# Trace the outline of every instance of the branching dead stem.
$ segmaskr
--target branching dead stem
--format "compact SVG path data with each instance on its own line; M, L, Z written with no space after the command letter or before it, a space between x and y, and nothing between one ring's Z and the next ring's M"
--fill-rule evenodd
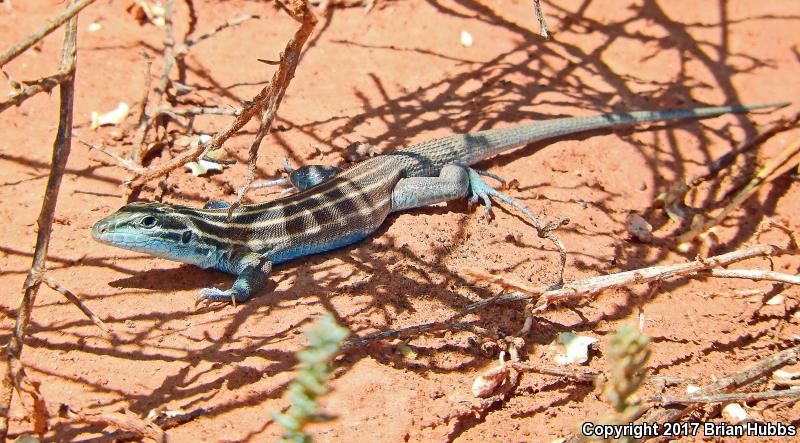
M262 119L261 127L269 127L292 77L293 77L302 48L313 30L317 20L304 0L289 0L287 4L279 3L294 19L300 23L300 27L287 44L277 70L269 84L262 89L251 101L247 102L235 119L229 126L218 132L206 143L189 150L167 161L150 168L125 184L132 188L138 188L150 180L164 175L178 168L191 161L207 156L214 151L221 149L223 143L236 133L248 122L257 115L261 115ZM250 155L251 163L255 160L257 150L261 140L257 138L251 146Z
M757 362L741 371L729 376L724 377L692 394L692 398L708 398L736 390L751 384L760 378L768 376L776 370L786 365L796 363L800 357L800 345L776 353ZM636 422L662 425L667 422L677 422L699 408L707 402L694 402L687 405L674 405L656 409L652 403ZM576 434L566 439L566 443L575 443L587 441L587 437Z
M728 204L716 215L709 220L697 227L678 236L676 240L678 244L688 242L722 222L728 215L732 211L738 207L752 195L760 186L773 180L800 163L800 138L797 138L784 148L778 156L770 161L763 167L756 174L744 188L740 190Z
M77 14L86 7L92 4L96 0L83 0L74 2L63 11L44 25L39 29L28 37L10 48L0 55L0 67L2 67L34 45Z
M141 104L137 126L133 141L134 148L131 154L131 159L141 167L153 143L148 143L148 133L153 129L158 129L156 125L161 117L167 114L184 127L185 123L176 116L213 115L237 115L238 110L201 107L192 107L188 109L179 109L163 104L170 82L170 75L178 60L186 56L192 47L212 37L223 30L240 24L252 19L259 19L259 15L246 15L229 20L206 33L192 39L188 39L180 44L176 43L174 33L173 15L174 11L174 0L168 0L165 5L164 23L165 33L163 54L164 64L155 92L156 99L151 111L147 111L151 85L150 68L151 62L148 58L145 75L144 96ZM141 174L138 170L133 176Z
M77 51L77 17L72 17L67 26L58 71L71 73L60 85L59 123L53 147L51 169L46 187L38 220L38 233L31 266L23 287L23 296L17 311L16 325L6 349L6 359L7 365L0 394L0 439L5 440L8 430L8 415L13 390L27 393L33 398L34 406L31 416L35 433L41 435L46 431L47 411L43 399L35 386L28 379L20 359L25 337L36 295L43 279L55 208L62 179L71 147L74 93L74 74L76 69ZM68 9L72 8L78 3L73 3Z
M536 300L535 304L526 311L526 327L529 318L549 308L552 304L562 300L588 297L609 289L648 283L681 276L714 276L715 271L719 277L732 278L742 278L746 275L751 275L757 280L770 280L788 283L795 281L795 276L768 271L751 270L714 270L744 260L757 257L770 257L785 254L795 254L800 253L795 247L782 247L765 244L759 244L751 247L708 258L700 258L687 263L656 266L589 278L560 285L535 287L474 269L465 269L464 272L480 280L486 281L515 290L468 305L464 310L444 321L429 323L385 331L361 337L354 337L341 348L345 350L365 346L377 340L402 336L414 336L441 330L480 330L484 337L488 332L471 322L459 322L460 319L471 313L491 305L528 300ZM517 335L521 337L527 332L524 326Z
M504 285L521 289L517 291L512 291L468 306L465 312L472 312L491 304L504 303L533 299L538 299L535 312L542 312L552 303L567 299L581 298L591 296L605 290L645 283L681 276L693 276L704 271L729 265L736 262L756 257L767 257L790 253L798 253L798 251L773 245L761 244L709 258L700 258L687 263L668 265L661 265L574 281L562 286L547 286L531 288L524 284L502 279ZM479 279L496 282L498 277L483 271L465 268L465 272ZM525 286L528 290L521 290Z
M106 334L110 333L108 326L98 317L74 294L63 286L53 278L45 274L42 278L42 281L49 287L55 291L60 293L80 310L100 329Z

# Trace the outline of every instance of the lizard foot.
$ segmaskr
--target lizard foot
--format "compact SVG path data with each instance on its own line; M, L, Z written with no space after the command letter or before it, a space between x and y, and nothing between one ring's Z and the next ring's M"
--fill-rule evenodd
M308 165L295 169L290 166L287 158L284 158L284 168L289 177L286 178L276 179L252 185L251 188L256 189L267 187L289 185L289 187L281 190L281 195L293 191L302 191L328 180L342 171L342 169L334 166L322 165Z
M484 211L488 214L492 207L491 196L510 205L518 210L531 222L540 238L547 239L554 243L559 250L561 261L561 268L558 284L563 284L563 275L566 264L566 250L563 244L558 237L552 232L569 223L569 219L563 218L550 223L543 227L536 216L521 204L512 198L500 192L493 188L484 181L480 176L486 176L495 179L505 186L505 181L499 177L489 172L469 168L469 204L475 204L480 199L484 204Z
M196 300L196 305L203 304L207 306L215 302L230 302L235 306L239 302L243 302L247 300L248 296L233 288L224 291L216 288L202 288Z

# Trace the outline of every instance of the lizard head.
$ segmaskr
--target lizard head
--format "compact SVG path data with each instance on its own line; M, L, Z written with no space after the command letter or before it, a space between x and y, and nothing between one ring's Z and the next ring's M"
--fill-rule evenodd
M206 267L213 265L212 261L218 248L201 237L200 233L191 217L181 210L186 208L153 202L136 202L128 204L94 224L92 231L93 238L99 242L117 247L185 263Z

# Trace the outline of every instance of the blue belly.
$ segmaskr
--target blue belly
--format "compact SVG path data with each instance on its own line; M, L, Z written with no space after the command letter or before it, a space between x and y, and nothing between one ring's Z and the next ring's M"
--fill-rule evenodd
M282 252L270 257L270 261L274 264L285 262L296 258L332 250L359 242L371 234L368 232L357 232L344 237L338 238L328 243L320 243L312 245L298 246Z

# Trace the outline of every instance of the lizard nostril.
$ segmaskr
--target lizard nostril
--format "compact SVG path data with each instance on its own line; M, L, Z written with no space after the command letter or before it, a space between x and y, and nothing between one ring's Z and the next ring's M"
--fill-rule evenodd
M109 232L109 224L100 222L100 223L95 224L92 229L92 233L94 237L98 237L100 235L105 234Z

